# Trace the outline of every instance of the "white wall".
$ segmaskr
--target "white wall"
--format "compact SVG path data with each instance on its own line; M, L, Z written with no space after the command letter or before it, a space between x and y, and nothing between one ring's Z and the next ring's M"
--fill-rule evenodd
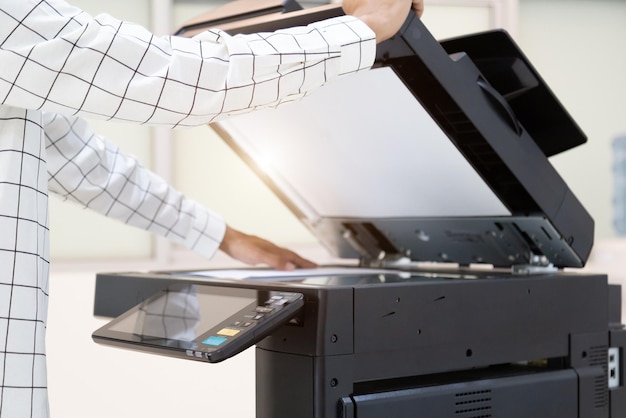
M520 4L520 31L518 41L529 58L552 89L589 137L588 143L553 158L552 162L595 220L597 241L616 235L613 228L612 191L613 187L611 141L616 137L626 135L626 58L624 43L626 39L626 2L615 0L522 0Z

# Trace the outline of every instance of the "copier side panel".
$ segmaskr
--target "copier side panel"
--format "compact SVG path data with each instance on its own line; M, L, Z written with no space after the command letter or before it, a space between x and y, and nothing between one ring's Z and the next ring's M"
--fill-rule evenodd
M445 418L467 417L472 418L502 417L511 418L545 417L558 418L579 417L577 402L577 375L572 369L544 373L533 373L502 377L496 377L417 388L413 388L395 391L383 395L379 394L358 395L341 400L342 412L341 418L378 418L382 417L411 418L418 416Z
M420 375L489 366L495 364L568 357L571 335L608 331L607 276L553 274L530 277L489 278L473 280L420 282L418 286L410 286L390 283L386 286L356 288L354 304L355 320L354 326L355 380L360 381L384 379L401 376Z

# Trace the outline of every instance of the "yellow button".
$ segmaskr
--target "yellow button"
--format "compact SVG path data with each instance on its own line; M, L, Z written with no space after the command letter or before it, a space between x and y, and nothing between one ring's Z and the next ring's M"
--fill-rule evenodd
M241 330L226 328L224 328L217 333L219 335L230 336L234 336L241 332L239 331Z

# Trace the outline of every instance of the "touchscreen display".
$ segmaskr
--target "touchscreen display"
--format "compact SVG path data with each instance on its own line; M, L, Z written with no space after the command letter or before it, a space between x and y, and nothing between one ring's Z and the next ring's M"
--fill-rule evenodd
M213 288L212 293L201 292L197 286L191 285L175 291L166 291L155 299L146 301L133 314L122 319L110 327L111 331L121 332L136 335L146 341L151 338L175 340L189 342L196 340L201 334L214 327L234 313L240 311L248 306L252 309L257 305L257 291L246 289L239 289L238 296L231 295L232 291L221 294Z
M286 324L299 314L304 304L304 295L299 293L247 288L196 284L180 284L161 291L95 331L91 337L98 343L124 347L147 352L182 358L212 362L218 362L230 357L246 349L272 333L277 328Z

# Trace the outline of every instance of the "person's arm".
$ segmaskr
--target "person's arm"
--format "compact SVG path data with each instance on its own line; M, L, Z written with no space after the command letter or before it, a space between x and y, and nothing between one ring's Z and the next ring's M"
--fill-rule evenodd
M108 15L92 16L60 0L41 2L37 0L0 0L1 9L0 18L0 104L77 116L170 126L206 124L226 115L238 113L259 107L276 105L300 97L337 76L369 68L375 57L375 33L356 17L344 16L319 22L303 27L286 29L272 33L231 36L219 30L206 31L192 39L177 37L156 37L147 30L135 24L120 21Z
M294 253L260 238L244 234L227 226L219 215L185 196L170 185L162 178L144 167L132 157L123 153L115 144L95 134L85 120L46 112L43 119L46 138L46 150L50 192L65 199L135 227L141 228L168 238L199 254L210 258L219 249L236 259L252 265L263 264L279 269L290 269L298 267L313 267L315 264L298 256Z
M89 124L83 119L50 113L44 113L43 120L46 143L46 151L49 191L65 200L71 201L104 215L163 236L205 256L210 257L216 252L226 229L223 219L175 190L163 179L144 167L134 158L122 152L116 144L94 133Z

